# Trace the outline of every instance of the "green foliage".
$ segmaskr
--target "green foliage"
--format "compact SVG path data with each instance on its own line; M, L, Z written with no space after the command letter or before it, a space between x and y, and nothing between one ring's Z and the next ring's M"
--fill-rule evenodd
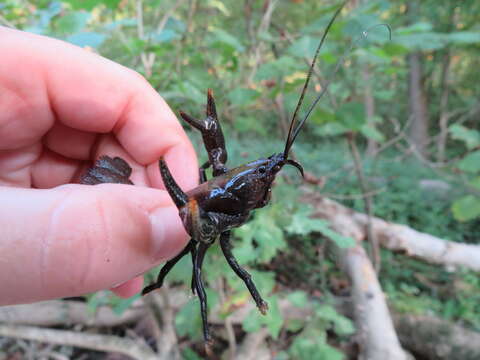
M266 299L269 305L269 310L265 316L258 316L258 310L254 309L244 320L242 324L243 329L247 332L255 332L265 325L273 339L277 339L279 335L281 329L283 325L283 318L278 306L278 296L274 295L276 296L271 296Z
M351 335L356 331L351 321L338 313L332 306L313 302L314 315L309 319L304 322L304 326L299 336L296 337L288 351L292 359L317 359L322 360L326 359L331 360L340 359L344 359L344 355L336 349L327 343L326 331L331 330L339 337ZM304 297L300 296L300 291L289 297L294 305L302 307L306 304Z
M301 208L293 214L290 225L285 229L291 234L300 235L304 236L314 232L320 233L334 242L338 246L341 248L346 248L354 246L355 242L352 238L343 236L330 229L327 221L319 219L310 219L311 209L306 206Z
M480 150L468 154L464 159L463 159L458 163L458 167L463 171L471 173L475 173L480 172Z
M457 124L453 124L453 125L449 127L449 131L453 139L459 140L464 142L467 148L471 150L480 145L480 132L476 130L466 128L465 126Z
M441 111L443 61L448 51L452 59L447 81L450 90L447 107L450 116L447 158L460 160L441 170L446 178L414 161L406 160L396 151L381 153L377 159L365 161L364 169L371 189L379 192L374 198L374 214L389 221L398 222L449 240L476 243L480 232L480 131L475 119L466 117L466 109L473 109L480 93L479 62L477 14L480 10L478 2L437 4L429 0L411 20L405 10L407 2L375 0L345 11L333 27L324 45L300 114L300 119L328 80L332 81L328 92L319 103L298 139L293 151L306 170L327 180L321 191L328 195L346 197L345 204L363 212L364 206L358 182L351 170L351 158L341 139L347 133L356 133L360 143L369 140L385 143L397 135L397 130L408 123L408 54L413 51L421 52L425 70L424 79L431 123L435 125ZM246 162L245 153L252 159L282 151L285 125L279 119L289 119L296 105L305 77L308 58L312 56L327 22L339 2L279 1L267 30L257 31L264 14L263 2L252 0L249 19L243 3L236 1L197 1L194 14L190 14L190 2L181 3L173 9L168 1L143 1L142 36L134 3L117 0L92 0L34 1L6 0L1 3L2 20L24 30L61 39L82 47L89 47L98 53L144 74L177 113L180 108L202 119L206 88L213 88L229 151L229 166ZM332 263L319 264L316 252L325 237L342 247L352 246L353 240L333 232L325 221L310 218L311 209L296 202L298 184L288 185L279 179L271 205L256 212L251 222L235 231L234 252L241 264L247 268L270 304L270 313L266 318L253 311L242 326L248 332L267 326L272 338L277 338L282 329L297 333L291 345L279 357L294 359L340 359L344 356L328 342L327 331L341 340L353 331L352 324L328 305L315 303L305 292L297 291L287 297L297 307L314 307L314 317L303 321L287 322L279 315L278 300L282 295L276 287L278 274L287 270L300 282L319 287L322 277L335 276ZM479 330L479 275L463 271L457 276L442 269L384 251L382 257L390 266L384 266L380 278L393 304L401 311L421 313L430 311L448 318L459 319ZM209 307L219 301L213 290L220 278L225 281L227 297L221 316L230 316L229 305L240 305L251 300L243 282L231 272L217 246L212 246L205 261L204 276L208 284ZM175 316L178 335L201 340L201 329L198 300L192 300ZM125 300L103 293L88 296L88 304L92 312L100 305L110 305L120 314L136 297ZM359 41L334 78L332 74L336 63L362 31L378 23L388 23L393 29L391 42L384 27L370 28L366 39ZM190 289L191 261L187 256L170 273L167 280ZM451 186L450 191L426 190L419 185L423 179L443 180ZM375 104L375 117L367 119L364 95L368 84ZM452 294L445 290L452 281L461 282L464 286ZM147 54L156 56L149 70L140 57ZM271 268L280 256L290 256L290 263ZM183 356L191 360L199 357L187 348ZM362 75L366 68L370 74L369 84ZM153 269L148 276L153 280L159 269ZM433 125L429 133L436 136L438 131ZM282 171L293 179L291 169ZM163 16L168 13L170 17L162 24Z
M472 195L468 195L460 198L455 201L452 206L453 216L454 214L455 218L461 221L466 221L474 219L480 216L480 198L476 196Z
M202 338L202 321L199 309L200 306L198 298L193 298L184 305L175 315L175 325L177 332L180 336L185 336L187 335L191 338L197 340ZM218 302L218 296L215 292L208 288L205 288L208 301L207 305L209 309L213 308ZM188 283L190 285L190 279Z
M142 296L138 294L129 298L121 298L116 296L112 293L108 292L97 292L87 296L87 307L89 311L93 314L97 311L98 307L103 306L107 306L111 307L115 314L119 316L125 311L137 300Z
M480 310L480 282L477 272L462 270L451 272L431 264L427 264L414 259L406 258L400 255L387 252L382 252L383 261L390 265L382 269L380 278L383 288L387 294L390 302L398 312L414 314L436 314L447 319L461 321L476 330L480 330L480 320L477 315Z

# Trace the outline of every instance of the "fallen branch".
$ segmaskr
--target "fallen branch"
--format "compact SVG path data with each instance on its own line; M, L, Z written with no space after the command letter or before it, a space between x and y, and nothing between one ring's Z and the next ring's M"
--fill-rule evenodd
M72 331L58 330L27 326L3 324L0 324L0 336L11 337L62 345L72 346L91 349L99 351L120 353L130 356L135 359L144 360L157 360L159 359L147 344L137 339L135 340L115 336L81 333Z
M52 300L30 304L6 306L0 307L0 322L5 323L21 325L52 326L60 325L79 324L87 326L108 327L132 323L136 321L145 314L145 310L141 307L137 306L132 306L120 315L116 314L109 306L102 306L98 307L95 313L90 312L85 302L63 300Z
M339 249L340 261L341 266L350 279L352 284L352 292L353 308L359 341L360 349L360 359L377 360L391 359L392 360L403 360L409 358L403 350L398 339L383 292L381 288L372 264L368 258L363 247L358 245L354 247L346 249Z
M472 331L451 323L445 320L428 316L408 315L398 315L394 317L396 328L397 326L402 344L416 354L432 360L441 360L456 359L469 360L480 359L480 333Z
M454 242L438 238L429 234L417 231L405 225L391 223L376 217L372 217L372 228L382 246L391 250L404 252L408 255L433 263L454 267L462 266L475 271L480 271L480 246ZM364 229L368 221L367 215L355 211L327 198L309 193L307 201L315 206L315 216L329 220L333 229L341 233L343 229L348 228L349 232L353 233L355 239L364 240L366 235Z

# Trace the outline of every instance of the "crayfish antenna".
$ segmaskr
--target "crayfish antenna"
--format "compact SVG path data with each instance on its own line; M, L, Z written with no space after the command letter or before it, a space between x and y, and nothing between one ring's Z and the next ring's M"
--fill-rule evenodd
M306 119L303 120L297 128L294 135L292 135L293 128L297 118L298 113L303 102L305 94L309 84L318 55L328 33L335 20L347 2L345 1L336 11L332 18L330 20L324 32L315 52L311 65L310 65L306 80L304 85L298 102L295 109L290 125L285 146L284 153L285 158L288 158L288 153L294 141L296 136L303 125Z

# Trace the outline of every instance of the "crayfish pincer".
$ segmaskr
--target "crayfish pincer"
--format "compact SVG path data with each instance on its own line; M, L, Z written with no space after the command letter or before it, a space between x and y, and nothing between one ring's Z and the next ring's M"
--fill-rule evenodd
M218 239L223 253L232 270L243 280L261 313L265 314L269 307L258 291L249 273L239 265L232 252L230 239L231 229L238 227L246 222L252 210L266 206L271 199L271 189L275 178L284 165L293 165L303 175L302 165L288 158L291 147L316 104L327 90L329 83L325 86L307 111L306 115L295 128L297 116L305 95L319 51L331 26L342 9L339 8L328 24L317 48L291 122L283 152L274 154L266 158L261 158L230 170L226 168L227 154L223 133L217 115L216 107L212 91L208 90L205 120L198 120L182 112L179 115L190 125L201 132L208 159L200 168L200 185L186 193L180 188L171 174L167 164L163 159L159 160L160 173L168 193L179 210L179 215L187 232L191 238L185 248L176 256L167 262L161 269L156 282L144 288L143 295L161 287L166 276L175 264L185 255L190 254L193 262L192 291L199 296L204 338L207 346L212 342L207 321L207 299L202 278L202 266L205 254L209 247ZM131 170L126 162L119 158L101 157L82 179L82 183L93 184L104 182L116 182L131 183L128 179ZM205 170L211 166L213 177L208 181Z

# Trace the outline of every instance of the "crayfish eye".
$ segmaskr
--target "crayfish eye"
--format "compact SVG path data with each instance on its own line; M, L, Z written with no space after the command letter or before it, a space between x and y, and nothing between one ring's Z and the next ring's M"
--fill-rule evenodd
M280 171L281 167L279 165L275 165L273 169L276 173L277 172Z
M258 172L261 174L264 174L266 172L266 168L265 166L261 166L258 168Z

